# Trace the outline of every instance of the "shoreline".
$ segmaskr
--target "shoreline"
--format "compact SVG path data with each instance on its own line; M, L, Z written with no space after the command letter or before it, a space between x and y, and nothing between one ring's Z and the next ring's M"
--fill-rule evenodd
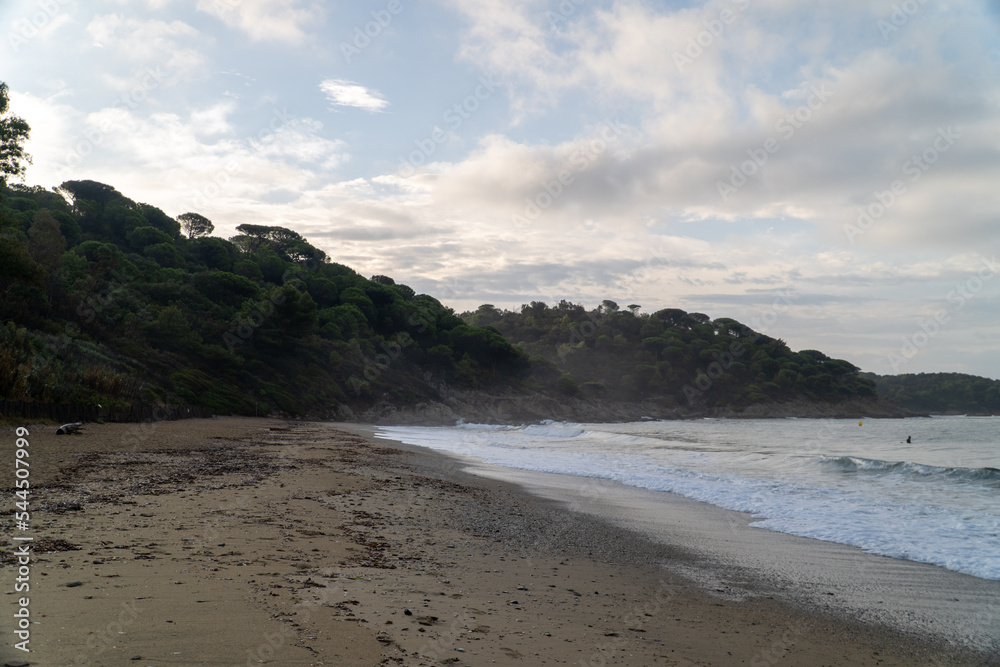
M56 439L53 427L32 428L35 534L63 539L79 550L37 553L32 576L32 665L321 665L496 665L557 664L677 665L704 664L944 665L989 664L989 656L790 604L765 590L741 600L725 598L669 568L692 557L684 550L536 496L510 483L465 473L465 463L439 453L371 438L369 426L275 420L218 418L142 425L94 425L83 435ZM0 660L26 659L13 651L6 632ZM12 568L1 568L9 590Z
M816 402L798 399L781 403L754 404L741 409L725 408L697 408L666 404L660 400L623 402L541 394L511 394L448 390L440 398L406 406L385 402L355 412L345 406L335 418L340 423L368 423L384 425L449 426L460 420L477 423L513 425L551 420L558 421L617 423L659 419L666 420L684 420L710 418L743 419L805 418L882 419L929 418L927 414L914 412L881 399L852 399L835 403Z
M998 651L1000 632L1000 581L979 578L931 564L868 553L857 547L753 527L753 516L672 493L630 487L614 481L513 469L469 461L466 470L472 475L509 482L540 498L547 499L568 510L601 519L670 549L678 555L667 567L723 600L741 601L766 594L801 609L818 608L846 620L856 620L915 637L934 637L944 642L986 653Z
M927 563L867 553L858 547L754 527L752 516L673 493L643 489L610 480L503 467L456 454L414 446L380 436L378 440L399 447L433 453L450 460L453 479L491 480L509 484L564 511L579 513L610 524L667 549L673 559L664 567L702 587L707 594L734 602L768 595L800 609L821 609L848 622L856 621L915 638L930 637L945 643L1000 658L1000 581L979 578ZM362 426L357 431L376 433L379 428Z

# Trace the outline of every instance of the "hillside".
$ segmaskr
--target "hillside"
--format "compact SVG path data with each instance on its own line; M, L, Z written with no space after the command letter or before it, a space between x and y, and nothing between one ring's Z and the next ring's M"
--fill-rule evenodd
M921 373L890 376L880 376L873 374L863 375L875 382L879 394L899 405L915 411L938 414L1000 415L1000 381L968 374L954 373Z
M817 350L791 351L784 341L757 332L730 318L711 319L708 315L667 308L651 314L640 313L637 305L624 310L608 299L592 310L564 301L553 307L535 301L516 312L498 309L488 304L461 316L471 325L495 329L532 358L532 374L541 385L560 391L567 396L620 401L655 400L687 410L726 410L771 403L829 403L876 399L875 383L858 375L858 368L846 361L831 358Z
M155 207L133 201L108 185L89 181L69 181L54 192L35 187L13 186L2 191L0 222L0 400L117 405L180 403L204 406L217 413L335 415L383 401L405 404L436 398L441 385L472 390L521 387L528 368L527 359L495 332L467 325L439 301L383 276L364 278L350 268L334 262L294 231L279 227L240 225L240 234L229 240L209 236L211 222L195 213L172 218Z
M874 384L849 363L812 350L792 352L783 341L759 334L734 320L668 308L649 315L607 301L592 311L565 301L553 308L535 302L514 313L486 305L462 318L436 300L384 276L365 277L332 260L296 232L282 227L243 224L232 239L214 238L212 221L192 212L172 218L158 208L133 201L108 184L71 180L54 190L14 185L0 192L0 400L115 407L165 404L199 406L220 414L268 414L380 418L423 410L439 422L464 417L494 420L560 418L629 419L644 415L683 417L700 414L829 414L829 405L850 404L851 412L876 402Z

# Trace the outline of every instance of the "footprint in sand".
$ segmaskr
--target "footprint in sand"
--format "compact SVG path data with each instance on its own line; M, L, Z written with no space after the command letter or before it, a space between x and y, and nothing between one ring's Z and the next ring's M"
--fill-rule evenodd
M523 655L516 651L512 649L504 647L501 647L499 650L509 657L513 659L522 659Z

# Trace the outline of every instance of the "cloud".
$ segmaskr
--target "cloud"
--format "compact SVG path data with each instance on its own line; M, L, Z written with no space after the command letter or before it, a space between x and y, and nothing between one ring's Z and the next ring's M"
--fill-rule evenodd
M327 79L322 82L319 87L324 92L328 99L334 106L353 107L372 112L381 112L389 103L377 91L371 90L353 82L340 79Z
M112 3L125 6L133 4L144 4L151 10L162 10L171 4L174 0L137 0L112 0L106 0Z
M47 42L63 26L72 23L72 18L69 12L55 12L59 5L51 5L46 7L44 12L33 11L15 20L10 23L10 31L7 35L7 41L15 53L19 52L21 46L38 36Z
M115 13L96 17L88 24L86 29L96 47L114 50L116 58L123 58L132 62L163 64L175 72L187 73L201 66L204 61L203 55L194 48L181 46L185 42L189 42L200 38L200 32L183 21L140 20Z
M197 9L218 18L228 26L242 31L256 41L272 41L296 44L302 41L306 35L306 28L320 22L324 14L320 3L309 0L198 0Z
M190 115L191 128L197 135L212 135L225 133L233 129L227 117L236 110L236 104L230 101L216 104L207 108L195 110Z
M655 220L676 224L700 220L798 219L810 222L825 242L838 247L869 246L923 249L993 242L996 218L990 212L1000 209L1000 192L992 185L1000 179L1000 128L994 108L1000 89L994 81L972 81L963 74L964 61L950 62L930 48L946 36L939 36L897 49L872 48L839 55L839 62L807 78L790 79L787 86L719 86L714 97L680 98L655 113L640 101L640 85L607 118L581 131L577 137L553 144L499 134L483 137L469 157L449 166L427 166L418 174L441 205L465 204L470 210L486 208L496 220L528 219L532 225L573 226L592 223L609 231L624 223L634 228ZM871 208L872 220L860 235L847 235L844 227L858 221L858 207ZM886 193L897 180L903 188L888 206ZM635 105L645 110L640 118L628 108ZM625 126L607 135L604 126ZM627 121L614 122L618 111Z
M282 224L295 216L303 194L316 190L329 180L331 172L348 158L344 142L323 137L321 123L308 118L292 118L280 109L260 120L256 130L249 130L245 120L239 127L230 118L237 111L231 103L212 104L183 113L163 112L148 114L146 109L116 105L83 115L54 100L18 95L19 110L36 129L27 147L36 157L30 176L33 182L51 187L65 180L86 178L112 184L128 196L157 205L173 215L193 209L215 219L220 229L246 222ZM299 220L324 222L328 215L322 210L306 211Z
M47 176L59 164L63 164L71 154L75 145L86 140L79 130L79 124L84 115L69 105L60 101L65 95L62 90L44 98L32 94L12 90L10 94L12 110L27 121L32 128L30 138L26 145L27 150L35 163L28 167L28 182L38 182L43 172ZM62 181L44 177L41 181L47 185L57 185ZM74 129L78 131L74 137Z
M463 309L489 301L504 307L565 298L592 306L607 298L652 310L672 306L748 321L763 314L780 294L798 295L767 333L883 371L889 354L975 270L965 252L996 247L996 211L1000 209L1000 82L996 74L995 17L984 20L982 2L923 3L896 31L883 35L877 21L892 18L894 0L795 3L790 0L708 0L701 2L498 0L444 0L449 16L435 15L435 47L428 49L416 14L399 14L392 54L441 73L437 83L329 69L336 47L311 43L312 32L328 14L349 26L365 11L316 0L199 0L196 18L183 2L118 0L118 13L60 27L51 61L12 64L12 87L33 91L15 98L15 109L33 124L31 180L50 186L66 178L94 178L174 214L192 209L212 217L222 237L243 221L290 226L364 275L386 274ZM955 319L908 371L980 361L970 350L1000 332L994 280ZM399 160L443 121L430 117L481 75L503 83L503 100L471 112L409 170ZM874 203L885 208L851 240L843 229ZM326 126L317 119L344 108L394 114L391 127L359 113L342 113ZM145 68L166 68L165 92L141 88ZM947 151L928 152L949 127L959 136ZM285 102L298 117L268 118L272 106ZM72 171L58 172L68 153L87 152ZM245 77L234 81L230 56L237 50ZM742 183L722 197L718 183L730 183L735 169ZM60 78L74 83L61 89L38 82ZM721 29L715 20L745 4ZM906 189L883 202L897 179Z
M448 0L455 10L465 16L468 22L459 55L503 80L521 83L520 93L511 97L515 122L519 122L538 109L551 106L572 81L572 64L556 49L552 40L555 34L546 18L544 4L533 0Z

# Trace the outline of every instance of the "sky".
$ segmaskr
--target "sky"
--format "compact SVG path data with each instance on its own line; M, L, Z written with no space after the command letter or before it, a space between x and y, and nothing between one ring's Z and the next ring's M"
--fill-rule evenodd
M716 0L708 2L589 0L5 0L0 7L0 79L10 85L12 110L32 124L28 184L53 187L67 180L95 179L173 216L194 211L214 220L217 236L230 237L240 223L277 224L297 230L334 259L367 276L384 273L463 312L485 303L515 309L530 301L637 304L644 313L670 307L738 320L800 349L817 349L879 374L949 371L1000 377L1000 2L905 0Z

